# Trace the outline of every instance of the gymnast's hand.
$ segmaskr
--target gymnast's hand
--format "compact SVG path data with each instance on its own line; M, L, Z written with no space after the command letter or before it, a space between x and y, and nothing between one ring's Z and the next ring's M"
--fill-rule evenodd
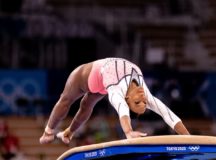
M64 131L60 132L57 134L57 138L61 139L65 144L69 144L72 138L73 138L73 134L70 130L69 128L65 129Z
M131 131L127 133L126 134L127 139L134 138L144 137L147 136L147 133L143 133L138 131Z

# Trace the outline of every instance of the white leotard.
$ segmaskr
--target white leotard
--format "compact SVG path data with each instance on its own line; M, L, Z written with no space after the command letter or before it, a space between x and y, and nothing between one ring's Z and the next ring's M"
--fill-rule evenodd
M108 97L110 102L117 112L120 118L121 117L125 115L130 116L129 108L125 100L126 93L130 84L132 80L136 80L138 84L144 88L145 95L147 96L147 108L153 111L161 116L168 125L172 128L174 128L175 124L180 121L181 121L179 117L175 114L162 102L151 94L144 80L144 78L141 71L138 66L130 62L125 59L119 58L108 58L100 60L93 62L101 65L94 65L100 67L99 72L102 75L99 75L102 86L103 85L102 90L100 89L101 94L102 93L108 93Z

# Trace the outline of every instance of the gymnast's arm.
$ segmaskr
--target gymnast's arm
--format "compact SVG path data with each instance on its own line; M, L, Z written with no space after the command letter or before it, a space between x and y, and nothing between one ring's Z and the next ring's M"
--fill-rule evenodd
M124 97L121 92L117 89L111 88L113 89L108 89L108 94L109 100L110 102L117 112L119 116L120 122L122 129L125 134L126 138L133 138L146 136L146 133L139 132L137 131L133 131L131 123L129 108L124 98Z
M182 122L180 118L175 114L162 102L157 98L152 95L148 89L147 86L143 86L145 87L145 95L147 95L147 101L148 99L147 108L148 108L161 116L168 125L177 133L181 135L188 135L190 134L183 123Z

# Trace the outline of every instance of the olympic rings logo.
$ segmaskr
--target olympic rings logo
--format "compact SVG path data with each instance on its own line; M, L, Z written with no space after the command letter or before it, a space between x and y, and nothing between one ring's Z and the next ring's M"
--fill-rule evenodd
M20 95L20 94L22 95L24 94L26 96L34 96L40 92L39 90L40 88L38 83L32 79L26 78L27 79L23 79L19 82L16 82L16 80L9 78L5 78L0 81L0 90L2 94L2 96L7 97L15 95L13 94Z
M23 77L19 79L8 77L2 77L0 80L0 112L4 110L4 109L8 110L8 109L12 111L13 112L17 112L17 108L18 110L16 103L17 98L22 97L24 97L30 100L31 100L37 97L41 97L42 92L41 89L39 82L29 77Z
M195 152L199 150L200 148L200 146L190 146L187 148L191 151Z

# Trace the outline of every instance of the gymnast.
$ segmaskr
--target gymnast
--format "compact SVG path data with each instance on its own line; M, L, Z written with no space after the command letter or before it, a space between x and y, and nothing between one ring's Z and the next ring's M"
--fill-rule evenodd
M122 129L125 134L126 138L134 138L146 136L148 134L137 131L134 131L131 124L130 114L130 110L139 115L144 113L146 109L149 109L160 115L163 119L177 134L184 135L190 134L179 117L174 113L162 102L151 94L145 82L141 71L138 66L123 58L105 58L81 65L71 72L66 82L63 92L54 107L49 118L43 134L40 138L40 143L43 144L52 142L56 136L62 140L66 144L70 143L71 140L77 129L88 120L96 103L101 100L104 96L108 95L109 101L116 111L117 111ZM56 133L57 124L66 117L69 111L70 107L77 99L82 97L78 111L68 127L63 131Z

